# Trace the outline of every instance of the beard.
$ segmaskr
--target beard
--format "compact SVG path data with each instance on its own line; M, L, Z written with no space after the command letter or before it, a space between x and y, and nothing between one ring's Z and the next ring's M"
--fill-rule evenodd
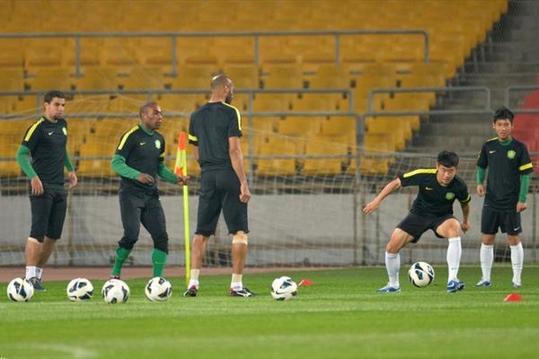
M231 104L233 97L233 96L230 92L225 99L225 103L230 104Z

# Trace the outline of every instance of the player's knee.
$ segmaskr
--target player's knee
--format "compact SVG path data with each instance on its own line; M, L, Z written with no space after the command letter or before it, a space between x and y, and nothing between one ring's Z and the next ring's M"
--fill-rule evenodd
M447 226L447 232L448 237L455 237L460 236L461 230L461 226L458 220L454 219L450 219Z
M31 234L29 238L28 236L28 242L36 243L40 244L43 243L45 235Z
M508 235L507 237L507 241L510 246L514 246L519 244L520 243L520 239L519 236L513 235Z
M164 252L168 254L168 237L167 233L165 233L161 235L156 237L153 239L154 243L154 248Z
M246 233L242 231L239 231L234 234L233 235L232 244L242 244L247 245L248 243L248 237Z
M483 235L481 238L481 242L486 245L493 245L495 241L495 236L493 235Z

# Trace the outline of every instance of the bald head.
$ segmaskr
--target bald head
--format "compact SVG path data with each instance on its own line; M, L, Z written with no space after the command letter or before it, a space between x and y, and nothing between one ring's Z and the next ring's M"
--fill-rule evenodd
M142 124L147 128L151 130L159 129L163 118L162 112L160 106L155 102L149 102L140 107L139 112L140 119Z
M213 101L223 101L229 104L231 103L233 96L233 91L234 89L232 80L224 73L220 73L212 77L211 82L212 97Z

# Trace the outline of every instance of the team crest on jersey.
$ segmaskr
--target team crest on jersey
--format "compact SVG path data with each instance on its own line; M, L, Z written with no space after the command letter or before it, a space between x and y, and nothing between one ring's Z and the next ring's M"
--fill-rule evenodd
M66 137L67 135L67 131L66 127L63 127L62 129L62 133L63 132Z
M514 159L516 155L516 152L513 150L509 150L507 153L507 157L510 159Z
M448 200L453 200L455 198L455 194L452 192L448 192L445 194L445 198Z
M161 148L161 144L160 140L155 140L155 146L158 150L159 149Z

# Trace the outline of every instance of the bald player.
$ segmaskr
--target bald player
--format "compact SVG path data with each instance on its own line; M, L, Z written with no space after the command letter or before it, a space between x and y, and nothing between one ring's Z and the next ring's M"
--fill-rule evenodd
M199 276L208 238L215 233L218 219L222 210L229 232L232 236L232 252L233 268L229 294L235 297L250 297L254 295L249 289L243 286L242 276L247 254L248 236L248 227L247 204L251 196L246 177L240 145L240 139L242 135L241 118L239 110L230 104L232 100L234 88L232 80L223 73L211 78L211 100L192 114L189 129L189 141L201 168L201 183L197 219L197 226L192 244L190 281L185 296L196 297L199 287Z
M161 125L163 118L160 106L156 103L150 102L142 106L139 111L140 123L122 136L112 161L112 169L121 176L119 195L122 224L124 229L124 235L118 243L114 265L112 271L111 278L120 279L122 266L138 239L141 223L148 231L152 238L154 246L152 253L153 277L161 276L168 257L168 235L166 229L165 216L159 198L157 183L157 176L170 183L184 184L186 178L176 176L164 163L165 151L165 142L163 137L157 130Z

